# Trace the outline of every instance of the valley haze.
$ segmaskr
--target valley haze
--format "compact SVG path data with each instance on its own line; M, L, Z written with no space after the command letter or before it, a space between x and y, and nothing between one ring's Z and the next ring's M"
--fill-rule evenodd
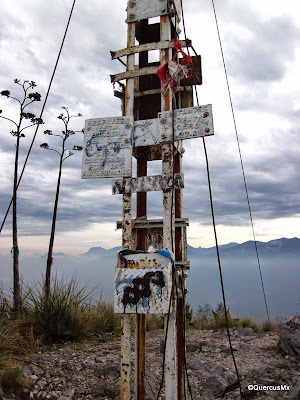
M300 272L299 266L300 246L300 239L296 238L288 239L282 238L265 242L257 242L264 284L270 315L272 319L291 317L300 311L300 296L299 292ZM227 303L231 313L236 317L245 316L251 316L258 320L266 320L266 314L254 242L248 241L241 244L233 243L219 246ZM91 295L95 298L102 296L107 299L113 299L114 269L118 252L121 247L116 247L107 250L101 247L92 247L86 252L78 256L69 255L64 253L54 253L54 261L52 275L63 276L67 279L76 274L81 286L86 285L87 291L95 289ZM188 259L191 263L191 268L188 272L187 286L188 292L187 299L195 313L199 305L210 304L213 308L222 300L219 273L215 247L205 248L200 247L196 248L188 245ZM20 253L20 270L24 284L29 286L42 279L46 265L46 254L30 253ZM12 285L12 255L0 255L0 279L6 292Z

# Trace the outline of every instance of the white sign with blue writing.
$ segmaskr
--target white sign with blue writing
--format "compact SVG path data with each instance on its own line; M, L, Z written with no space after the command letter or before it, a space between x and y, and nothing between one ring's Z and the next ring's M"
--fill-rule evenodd
M82 178L128 177L132 176L132 143L131 138L133 126L133 117L111 117L107 118L99 118L86 120L84 132L84 144L82 170Z

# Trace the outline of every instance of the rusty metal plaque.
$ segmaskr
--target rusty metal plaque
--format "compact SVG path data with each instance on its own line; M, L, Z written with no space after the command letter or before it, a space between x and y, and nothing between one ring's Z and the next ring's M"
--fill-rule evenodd
M115 272L114 309L115 313L153 314L167 314L169 310L172 285L172 267L171 260L156 253L146 253L142 254L135 254L124 257L127 259L128 264L127 268L121 267L116 267Z
M162 112L158 114L160 133L160 142L169 142L173 140L173 122L174 124L174 140L188 139L211 135L214 134L213 130L212 105L203 105L205 106L178 109L174 111L174 119L171 111Z
M132 173L132 147L131 138L133 126L133 117L111 117L107 118L99 118L86 120L84 132L84 146L82 168L82 178L126 177L130 177Z
M137 0L139 1L133 0L129 0L127 4L127 18L126 22L132 22L150 18L163 15L167 15L170 8L171 4L170 0ZM181 5L180 0L176 0L173 2L179 21L181 18Z

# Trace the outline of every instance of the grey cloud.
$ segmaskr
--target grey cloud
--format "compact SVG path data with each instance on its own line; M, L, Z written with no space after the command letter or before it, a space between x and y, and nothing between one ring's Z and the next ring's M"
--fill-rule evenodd
M295 52L295 45L299 40L300 31L294 24L291 18L283 16L281 17L273 18L268 21L257 21L255 25L251 26L251 31L248 26L251 37L247 39L243 39L233 33L228 33L225 37L227 45L230 49L227 54L228 70L230 74L236 79L241 79L245 81L279 81L284 77L288 61L293 61Z

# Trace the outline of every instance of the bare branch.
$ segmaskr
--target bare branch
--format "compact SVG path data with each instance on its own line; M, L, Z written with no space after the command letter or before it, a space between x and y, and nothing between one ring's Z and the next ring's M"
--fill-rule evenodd
M61 153L54 149L49 147L50 146L46 143L42 143L40 146L40 147L45 149L48 150L56 152L56 153L60 155L58 156L61 156Z
M3 117L1 114L0 117L1 118L5 119L13 123L17 126L18 126L16 122L6 117Z

